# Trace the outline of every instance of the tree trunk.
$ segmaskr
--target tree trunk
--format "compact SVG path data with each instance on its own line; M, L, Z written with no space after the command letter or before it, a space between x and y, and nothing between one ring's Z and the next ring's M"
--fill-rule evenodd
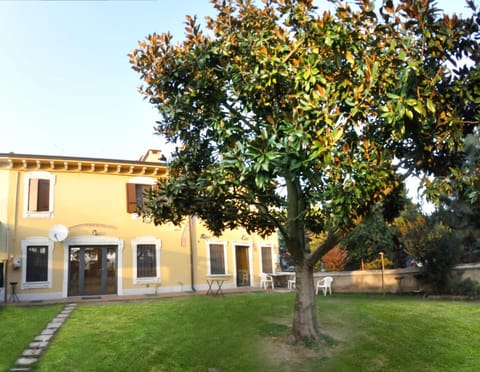
M310 342L318 339L320 333L320 329L316 309L316 303L315 290L313 282L313 269L310 265L296 266L296 296L294 310L293 326L292 331L296 342Z

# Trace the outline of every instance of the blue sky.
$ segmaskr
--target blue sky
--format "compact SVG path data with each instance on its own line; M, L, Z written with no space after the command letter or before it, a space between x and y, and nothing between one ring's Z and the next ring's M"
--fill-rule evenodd
M13 152L23 154L61 155L113 159L136 160L150 148L167 149L160 137L153 135L153 126L158 117L151 105L145 102L137 90L139 75L131 69L127 54L137 47L137 42L150 33L170 31L176 39L182 39L185 15L197 15L201 19L214 13L209 0L96 1L16 1L2 0L0 7L0 153ZM465 13L464 1L441 0L436 3L449 12Z

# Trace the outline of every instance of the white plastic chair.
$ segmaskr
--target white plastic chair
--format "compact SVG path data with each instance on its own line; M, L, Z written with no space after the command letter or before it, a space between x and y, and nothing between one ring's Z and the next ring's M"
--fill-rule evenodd
M264 288L267 289L269 284L271 285L272 289L274 289L274 282L272 277L264 273L261 273L260 276L261 281L260 282L260 288Z
M318 295L319 289L322 289L323 291L324 296L326 296L327 292L331 295L332 293L331 285L333 281L333 278L329 276L328 276L317 281L316 290L316 295Z
M294 273L291 277L291 279L289 279L287 283L288 285L288 289L291 290L292 290L296 288L296 277Z

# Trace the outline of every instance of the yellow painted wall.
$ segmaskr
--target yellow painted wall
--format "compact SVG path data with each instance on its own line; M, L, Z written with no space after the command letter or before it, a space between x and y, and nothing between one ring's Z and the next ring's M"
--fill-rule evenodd
M9 172L1 171L0 169L0 260L5 260L7 253L7 243L6 239L7 229L8 201L9 189Z
M159 289L177 291L191 289L190 239L186 230L187 220L180 226L169 224L158 226L146 223L126 210L126 184L135 180L140 184L138 176L93 171L69 169L47 169L43 170L55 176L54 193L54 212L52 218L33 218L24 216L25 175L29 173L30 169L24 170L0 168L0 184L3 192L8 184L8 191L0 194L0 227L2 234L7 225L10 230L10 255L15 256L22 256L22 240L33 237L48 238L48 233L52 226L59 224L69 227L69 234L65 242L54 242L52 288L19 288L19 295L24 298L55 298L65 295L68 269L68 244L77 241L88 241L91 245L101 244L105 241L119 241L123 243L123 252L117 252L117 256L122 255L121 285L123 294L150 293L155 289L151 284L134 284L133 275L133 266L134 262L132 240L141 237L153 237L161 241L160 259L161 273L161 282ZM276 235L266 242L254 235L247 235L244 230L228 231L220 237L214 237L203 225L200 220L196 220L192 230L194 277L196 289L206 289L206 276L208 272L208 242L226 242L227 270L233 276L225 283L225 287L235 287L235 244L249 245L251 252L250 270L252 287L257 283L260 266L260 244L271 243L277 253L278 247ZM22 282L22 269L14 270L9 266L9 281Z

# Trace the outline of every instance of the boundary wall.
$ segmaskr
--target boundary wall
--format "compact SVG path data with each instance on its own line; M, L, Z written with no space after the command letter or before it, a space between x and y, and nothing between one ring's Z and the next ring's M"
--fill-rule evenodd
M333 292L355 293L395 293L399 294L403 293L422 292L427 289L415 278L421 273L421 269L417 267L411 267L400 269L385 269L382 274L382 270L343 271L339 272L320 272L314 273L315 284L319 278L320 279L326 276L333 276L332 288ZM463 279L469 278L480 283L480 262L473 264L464 264L456 266L453 270L461 274ZM383 288L382 285L382 277L383 279Z

